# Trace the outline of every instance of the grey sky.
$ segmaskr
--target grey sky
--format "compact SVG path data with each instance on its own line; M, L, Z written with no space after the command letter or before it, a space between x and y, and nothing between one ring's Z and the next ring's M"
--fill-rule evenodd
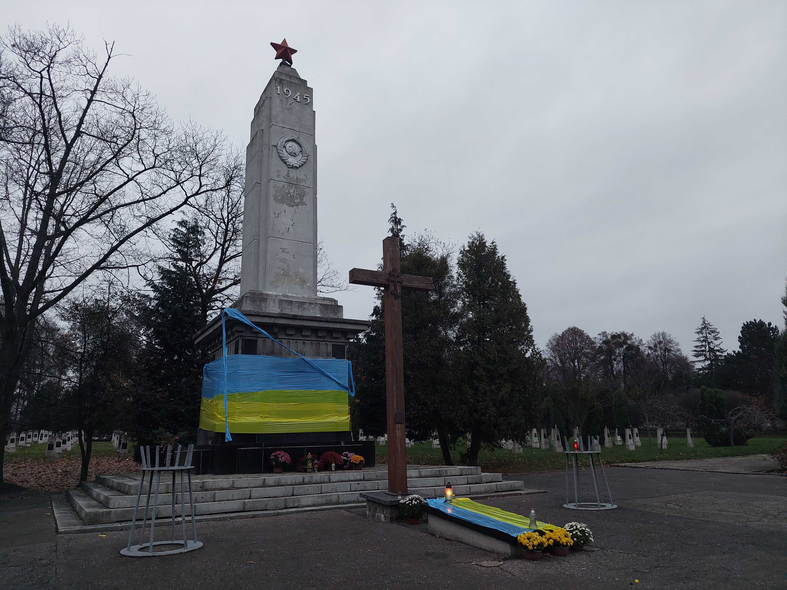
M373 267L379 260L391 202L395 202L411 232L427 229L459 247L475 229L497 241L527 303L539 346L553 333L575 324L595 336L600 330L627 330L645 339L656 330L671 332L689 354L694 330L703 315L720 329L726 348L735 348L741 324L755 317L780 324L787 257L787 2L630 2L330 2L4 2L4 23L39 29L47 22L70 25L97 49L106 38L125 54L114 73L134 77L175 117L223 130L234 144L245 148L253 107L276 65L269 42L285 38L298 50L293 65L314 89L319 155L319 225L328 253L344 274L353 266ZM366 318L372 308L371 288L337 294L347 317Z

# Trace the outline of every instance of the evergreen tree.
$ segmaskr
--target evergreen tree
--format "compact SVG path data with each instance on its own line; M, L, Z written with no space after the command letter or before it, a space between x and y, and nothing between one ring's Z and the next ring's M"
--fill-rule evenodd
M703 315L700 326L694 331L697 337L694 341L695 343L692 354L695 359L698 373L707 381L714 382L726 352L722 347L722 340L718 331Z
M787 287L785 287L785 294L781 300L785 308L784 315L785 327L778 340L775 352L774 374L775 388L775 407L777 412L782 419L787 420Z
M147 338L143 358L145 384L141 386L138 395L136 420L137 440L145 444L155 443L153 432L161 428L172 434L184 433L188 438L196 436L199 419L202 368L208 359L206 353L194 345L193 337L206 323L214 301L204 297L205 290L199 281L199 276L192 272L201 250L201 233L196 223L181 222L171 233L170 238L174 253L169 265L157 267L158 279L148 284L153 294L140 300L140 318Z
M450 445L457 436L447 415L451 391L450 354L456 319L456 292L449 249L426 234L416 238L414 243L405 243L401 265L402 273L433 277L435 288L431 291L422 293L404 288L402 295L403 350L406 421L408 437L417 440L424 440L436 432L441 441L445 463L451 464ZM386 433L384 305L382 289L377 291L378 302L372 312L370 329L358 340L349 346L348 355L354 364L357 392L353 407L358 427L363 428L365 434L376 436ZM404 224L394 205L390 220L390 232L404 242Z
M488 243L483 234L475 233L461 250L458 260L458 272L460 295L460 317L456 338L458 349L456 356L457 392L454 418L472 438L467 458L470 464L477 464L479 451L483 443L495 444L503 438L523 440L528 429L537 419L536 402L543 362L534 343L526 306L495 242Z

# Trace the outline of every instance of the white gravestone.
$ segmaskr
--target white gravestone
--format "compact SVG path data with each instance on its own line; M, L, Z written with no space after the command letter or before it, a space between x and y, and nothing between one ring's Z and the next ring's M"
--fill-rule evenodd
M662 427L658 427L656 432L657 444L658 444L661 439L663 431L663 429Z
M435 449L439 449L440 447L440 443L439 439L435 438L437 439L432 439L432 448Z
M578 442L580 437L580 432L578 427L575 427L573 431L573 437L575 442Z
M620 446L623 445L623 441L619 434L617 427L615 430L615 437L614 441L616 446Z
M522 454L523 452L523 446L518 443L514 443L512 447L512 450L514 454Z
M660 445L660 449L665 450L667 449L668 444L667 437L665 432L661 432Z
M639 435L638 428L634 428L633 431L633 436L634 444L637 446L641 446L641 441Z
M604 447L607 448L612 448L613 446L612 440L610 434L608 427L604 427Z
M61 456L63 451L62 440L61 438L57 438L55 442L55 456L57 457Z
M548 450L550 445L549 444L549 440L547 437L547 432L545 428L541 428L541 449L544 450Z
M50 462L56 459L55 448L55 443L51 441L47 443L45 454L45 462Z
M540 448L540 444L537 430L533 427L531 434L531 447L536 449Z
M129 451L128 446L128 441L124 436L121 440L117 451L118 457L123 456L127 456Z
M17 446L17 438L16 433L11 433L6 448L6 453L15 453Z
M687 428L686 430L687 440L687 447L690 448L694 448L694 444L691 432L691 428Z
M632 451L636 448L632 437L632 433L630 428L626 428L624 432L625 434L625 446L627 450Z
M39 431L34 431L32 436L33 442L37 444L39 441Z
M67 452L72 450L73 444L72 436L69 434L66 439L66 448Z
M514 442L513 441L509 439L510 440L505 441L505 448L510 451L513 450L514 446Z
M554 451L560 453L564 452L563 445L561 439L561 437L559 431L557 431L555 437L555 442L553 446Z

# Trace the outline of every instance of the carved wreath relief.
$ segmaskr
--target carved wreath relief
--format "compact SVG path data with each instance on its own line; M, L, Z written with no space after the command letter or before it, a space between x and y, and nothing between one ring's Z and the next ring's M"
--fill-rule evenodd
M302 143L297 139L293 137L285 137L279 139L277 143L277 151L280 158L287 167L296 169L305 164L308 159L308 155Z

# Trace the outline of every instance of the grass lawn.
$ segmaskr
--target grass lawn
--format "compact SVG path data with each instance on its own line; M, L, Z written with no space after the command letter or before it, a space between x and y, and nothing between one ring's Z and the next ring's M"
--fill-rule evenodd
M624 446L616 446L610 449L602 448L602 461L607 464L664 460L699 459L705 458L770 453L787 443L787 435L757 437L748 441L746 445L733 447L711 447L701 438L694 438L695 448L688 448L686 438L668 438L668 450L658 451L654 437L651 444L641 433L642 446L637 447L635 451L627 451ZM484 470L508 473L518 473L540 471L559 470L565 468L565 458L562 453L556 453L552 450L539 450L525 447L522 454L516 454L505 449L482 449L479 454L479 464ZM407 464L424 465L444 465L441 449L432 449L430 442L415 445L407 449ZM376 459L378 463L386 463L387 454L386 446L376 445ZM453 464L460 464L458 449L452 452Z
M5 463L27 462L43 462L47 445L46 443L36 443L29 447L17 447L16 453L4 453L4 459ZM116 456L116 451L110 441L93 441L91 457L112 457ZM78 442L74 442L73 446L71 451L64 451L61 457L65 458L80 457L80 452Z

